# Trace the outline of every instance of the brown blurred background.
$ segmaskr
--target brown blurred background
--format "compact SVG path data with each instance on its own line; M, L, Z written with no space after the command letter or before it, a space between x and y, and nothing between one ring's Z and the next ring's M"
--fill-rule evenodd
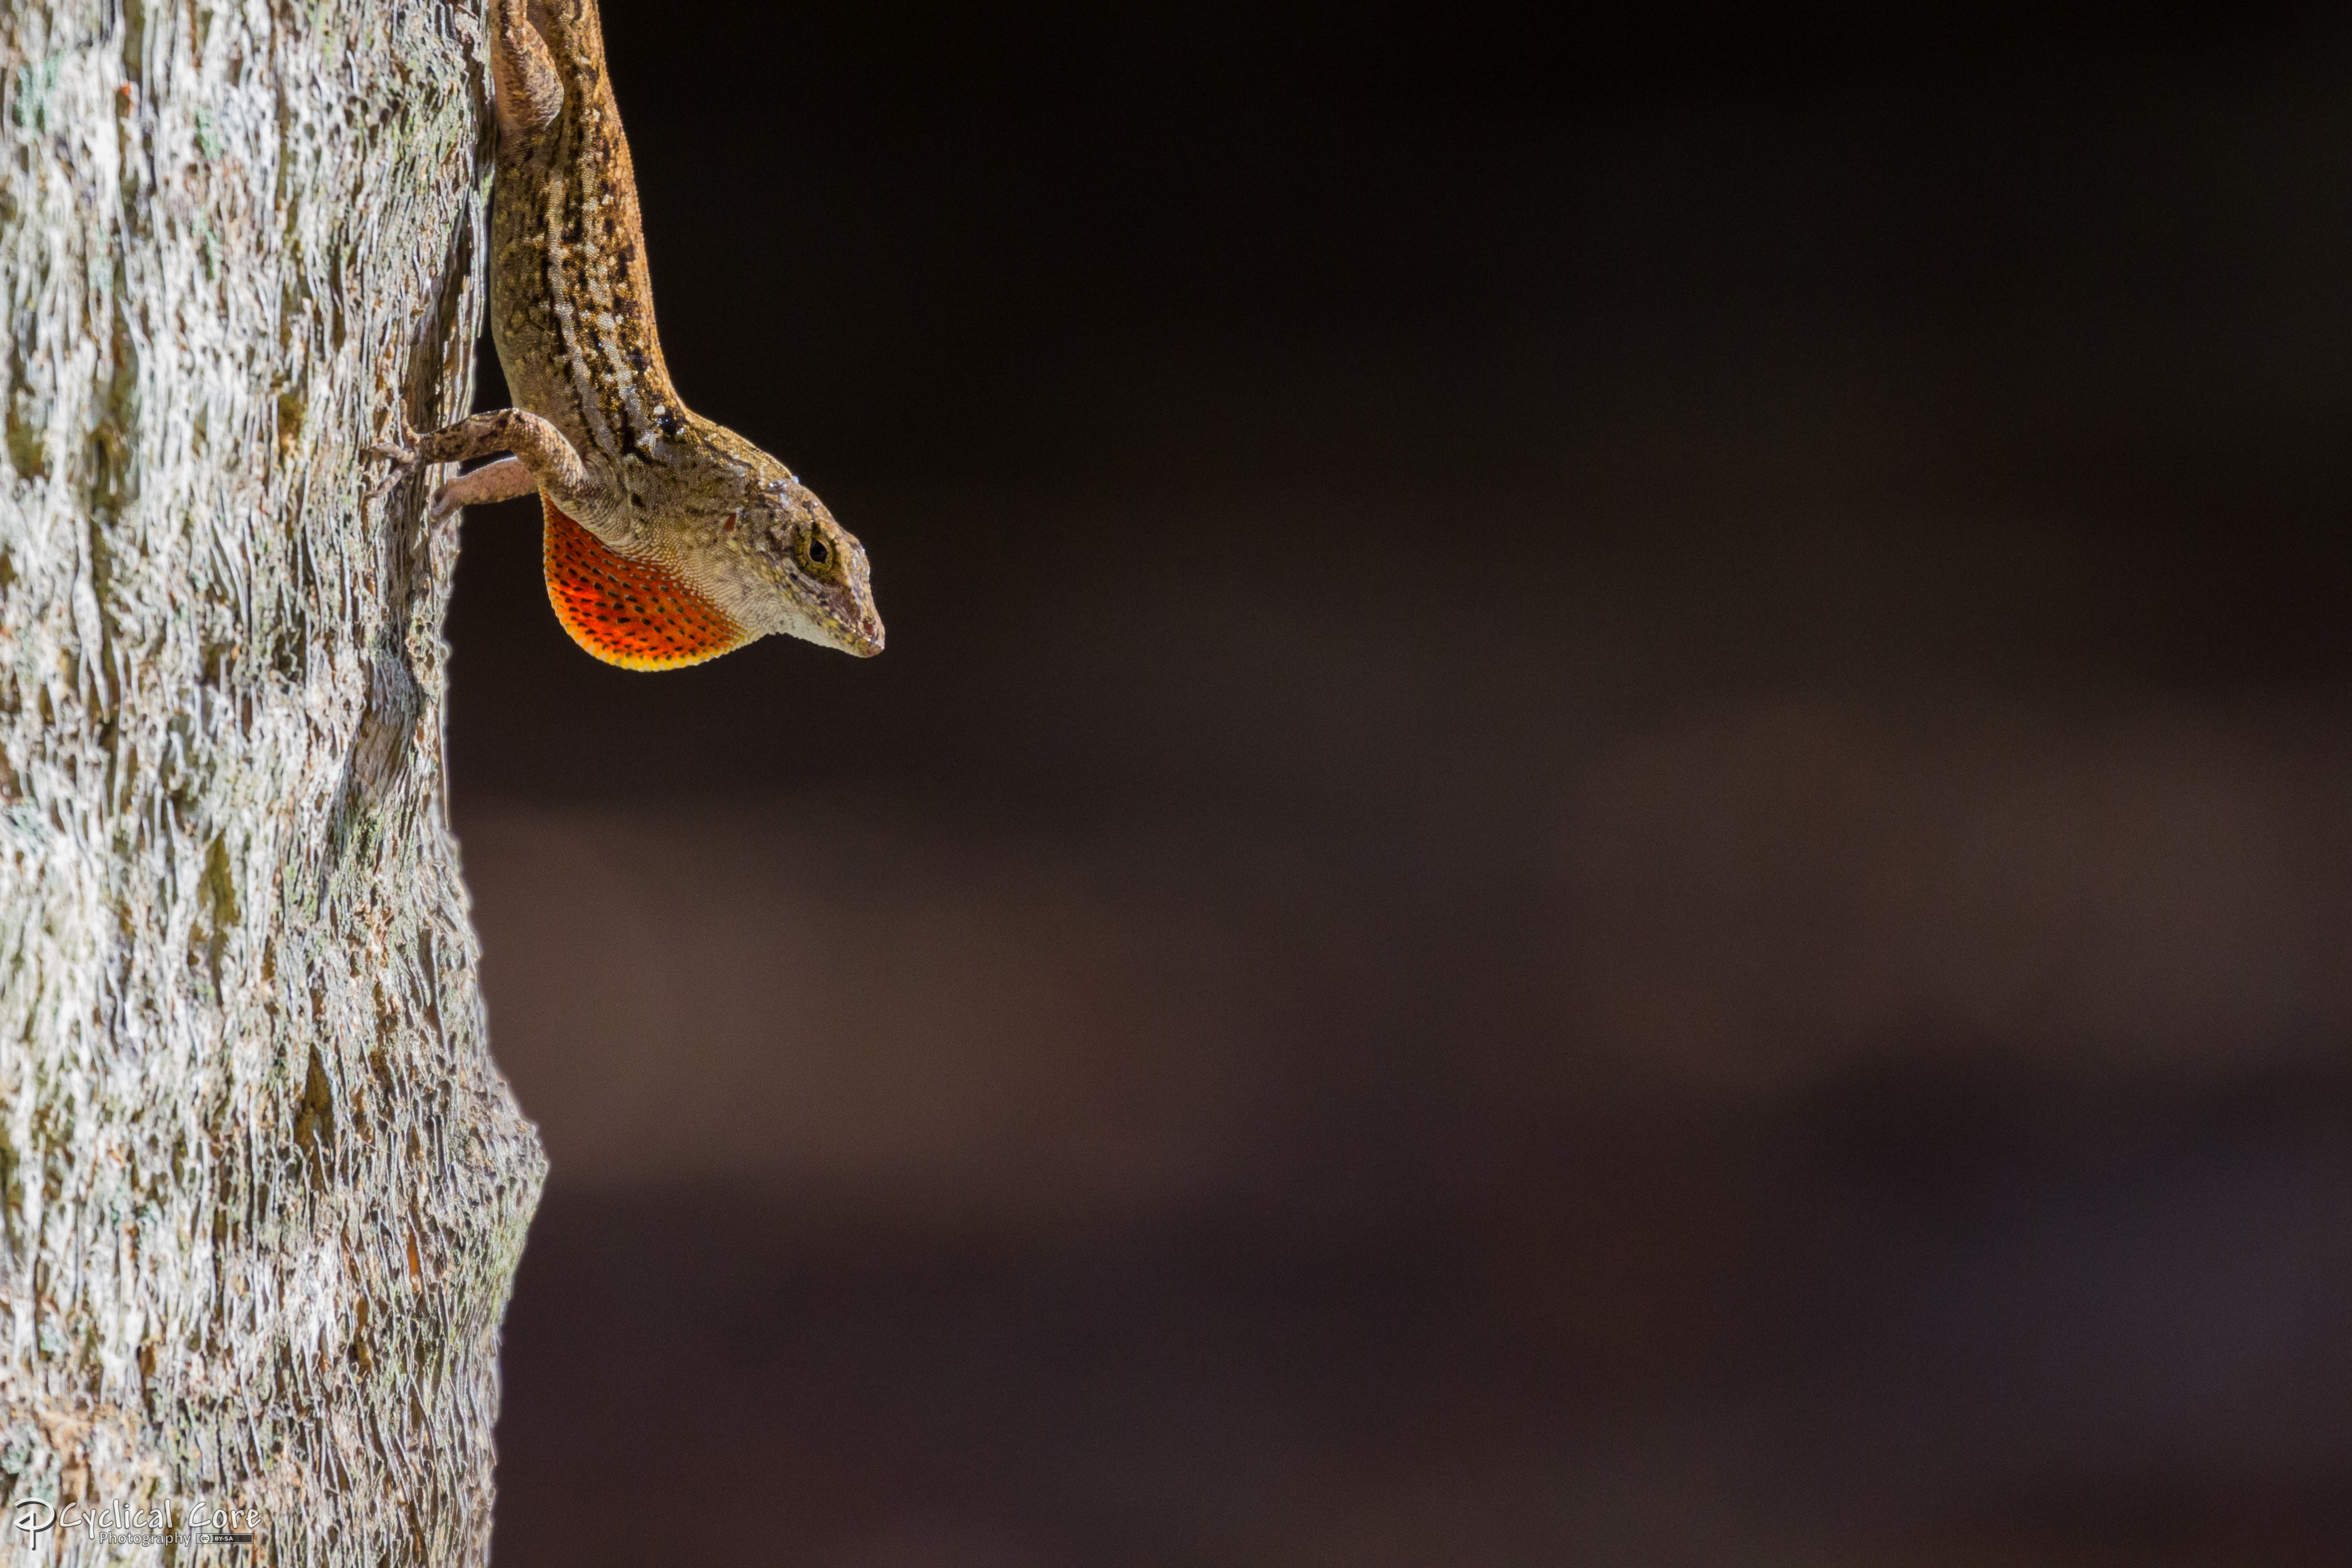
M2279 9L1708 5L1375 12L1336 3L951 11L897 4L681 7L606 3L669 360L695 405L786 455L870 547L891 646L871 664L784 642L662 677L606 670L568 644L544 603L532 507L472 517L453 621L455 804L484 937L494 1042L554 1161L509 1326L498 1552L501 1568L1516 1568L1519 1565L2321 1565L2352 1559L2352 23Z

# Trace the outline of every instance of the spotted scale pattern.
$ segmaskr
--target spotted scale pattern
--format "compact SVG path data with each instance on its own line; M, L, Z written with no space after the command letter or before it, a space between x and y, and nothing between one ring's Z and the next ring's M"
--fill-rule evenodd
M493 221L492 329L518 403L550 417L585 458L609 472L628 459L660 463L671 456L667 443L683 411L667 376L655 329L632 162L606 70L594 0L542 0L529 11L561 89L562 109L546 126L528 135L501 139Z

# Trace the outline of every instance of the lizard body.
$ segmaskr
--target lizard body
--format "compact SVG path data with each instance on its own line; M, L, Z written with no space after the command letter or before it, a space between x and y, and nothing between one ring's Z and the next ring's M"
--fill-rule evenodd
M573 639L605 662L650 670L697 663L775 632L866 655L880 653L884 637L863 549L783 465L735 433L688 410L671 384L656 330L631 158L607 76L596 0L490 0L491 60L498 125L489 303L493 339L516 404L382 450L402 465L512 454L444 485L432 502L436 521L461 507L540 491L544 513L544 564L551 601Z

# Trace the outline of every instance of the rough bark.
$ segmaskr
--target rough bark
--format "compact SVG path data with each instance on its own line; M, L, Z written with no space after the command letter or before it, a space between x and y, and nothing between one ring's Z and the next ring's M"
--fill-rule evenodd
M488 1557L498 1327L544 1167L536 1138L488 1057L468 912L444 807L442 623L451 552L424 527L419 480L371 500L364 447L463 410L471 379L485 183L478 16L420 0L13 0L0 10L0 333L6 377L0 486L0 1466L7 1498L43 1498L64 1511L37 1540L0 1517L6 1562L247 1561L245 1550L110 1543L82 1518L136 1508L181 1526L259 1519L251 1560L295 1564L475 1563Z

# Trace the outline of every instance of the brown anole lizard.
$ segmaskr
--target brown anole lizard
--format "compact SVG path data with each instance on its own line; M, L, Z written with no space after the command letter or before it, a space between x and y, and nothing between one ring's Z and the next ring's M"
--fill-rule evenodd
M441 486L430 506L437 524L463 507L540 492L543 507L544 571L551 603L572 637L600 660L641 670L697 664L774 632L870 657L884 647L865 550L783 465L735 433L688 410L672 387L656 332L631 157L609 84L595 0L490 0L490 45L497 132L489 306L494 342L516 404L376 450L404 472L416 465L510 454Z

